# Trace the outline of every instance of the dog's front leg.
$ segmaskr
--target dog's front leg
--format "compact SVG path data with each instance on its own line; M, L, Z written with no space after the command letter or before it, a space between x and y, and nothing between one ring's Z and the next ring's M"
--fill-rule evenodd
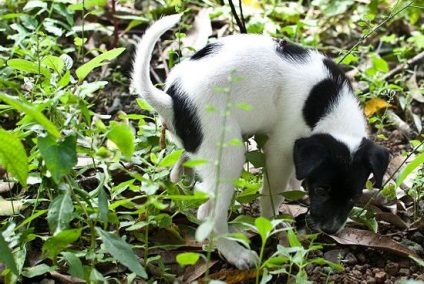
M229 146L222 148L221 153L214 142L209 145L203 144L198 154L203 158L207 158L210 162L199 167L198 172L203 181L197 189L208 193L211 197L209 201L201 206L198 211L198 218L203 221L211 218L214 225L212 237L219 252L224 256L226 260L240 269L246 269L252 267L257 263L258 257L256 253L242 246L234 240L230 240L226 238L229 232L227 220L228 212L234 192L234 181L239 178L245 159L243 146ZM236 136L235 139L242 139Z
M290 143L280 141L270 138L267 142L264 148L266 159L266 168L263 180L263 185L261 191L260 203L261 215L268 218L271 218L278 214L279 208L284 199L282 193L287 190L288 184L290 179L294 173L294 167L291 151Z

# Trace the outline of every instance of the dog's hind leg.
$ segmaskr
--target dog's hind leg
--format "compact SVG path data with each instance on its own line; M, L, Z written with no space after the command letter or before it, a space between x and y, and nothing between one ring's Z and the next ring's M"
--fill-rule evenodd
M229 233L227 220L228 214L228 210L231 204L234 192L234 181L240 177L241 172L245 159L245 150L243 146L225 145L220 149L214 141L215 139L206 140L209 145L202 145L198 154L201 158L206 159L210 162L197 168L202 181L198 190L209 192L211 199L200 207L198 213L199 219L206 220L212 217L214 243L219 251L225 258L229 262L233 264L240 269L246 269L255 265L258 259L256 253L242 246L235 241L225 238ZM226 141L237 139L241 140L241 136L240 132L236 131L234 125L231 132L226 133Z

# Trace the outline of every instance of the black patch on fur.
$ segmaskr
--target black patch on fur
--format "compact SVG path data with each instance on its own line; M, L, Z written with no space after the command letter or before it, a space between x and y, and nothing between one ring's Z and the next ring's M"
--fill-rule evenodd
M323 62L329 72L330 76L337 85L342 86L343 84L347 84L347 86L351 89L352 89L351 85L349 81L344 73L341 69L335 62L328 58L323 58Z
M203 138L203 132L202 134L200 123L195 106L181 88L178 83L179 82L174 82L165 92L171 97L173 101L174 117L174 125L177 136L181 139L184 147L186 151L193 153L197 151L202 142Z
M276 48L277 53L285 59L295 62L297 62L304 63L309 56L309 52L308 49L306 49L298 45L291 43L287 42L286 40L274 39L277 43Z
M312 129L316 126L318 122L330 112L332 107L337 101L340 95L340 92L344 85L345 85L352 90L351 86L347 78L343 72L332 60L326 58L322 60L329 73L329 77L317 83L312 89L303 107L303 116L308 126Z
M201 49L196 52L195 54L190 57L190 60L199 60L203 58L211 55L218 52L222 45L219 43L210 43Z

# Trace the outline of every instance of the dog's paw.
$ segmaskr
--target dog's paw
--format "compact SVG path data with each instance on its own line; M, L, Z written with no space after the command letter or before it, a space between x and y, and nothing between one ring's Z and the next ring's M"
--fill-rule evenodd
M238 269L243 270L248 269L254 267L257 263L259 258L256 252L245 248L234 241L229 240L225 239L221 239L217 241L217 247L219 251L224 257L227 261L237 267Z
M212 203L211 201L207 201L207 202L203 204L198 208L197 215L198 220L203 221L205 221L210 214L212 209Z

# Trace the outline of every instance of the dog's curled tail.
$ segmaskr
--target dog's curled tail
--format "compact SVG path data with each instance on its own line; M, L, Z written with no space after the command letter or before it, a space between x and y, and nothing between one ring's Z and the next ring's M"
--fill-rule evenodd
M172 15L164 17L157 21L147 29L142 39L138 43L133 64L132 81L133 86L135 87L138 94L145 100L166 120L173 118L173 105L171 97L163 91L154 86L150 78L150 63L155 44L159 40L160 36L177 24L181 18L181 14Z

